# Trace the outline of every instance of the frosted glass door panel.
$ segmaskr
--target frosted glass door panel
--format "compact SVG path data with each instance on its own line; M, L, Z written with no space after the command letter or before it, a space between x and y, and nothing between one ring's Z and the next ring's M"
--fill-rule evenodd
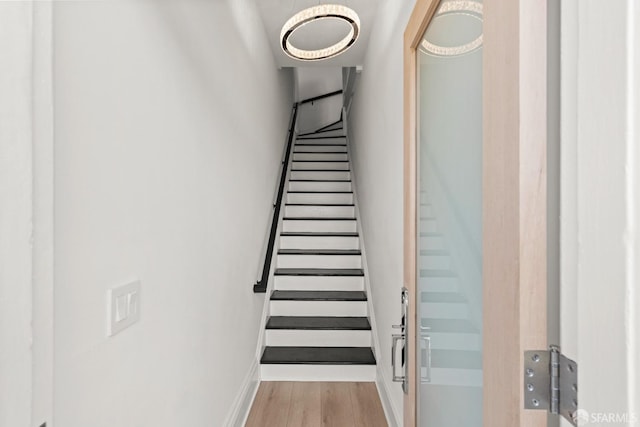
M425 34L418 53L418 116L419 165L418 288L420 300L418 304L419 337L418 364L418 425L426 427L476 427L482 425L482 2L446 0L441 2Z

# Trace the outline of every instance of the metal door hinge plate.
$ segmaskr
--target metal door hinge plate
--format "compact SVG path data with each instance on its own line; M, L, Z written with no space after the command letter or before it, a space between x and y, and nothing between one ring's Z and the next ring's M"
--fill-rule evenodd
M524 383L525 409L532 409L547 410L553 414L559 414L576 426L577 422L575 415L578 409L577 384L577 363L561 354L558 346L550 346L550 350L526 351L524 355Z

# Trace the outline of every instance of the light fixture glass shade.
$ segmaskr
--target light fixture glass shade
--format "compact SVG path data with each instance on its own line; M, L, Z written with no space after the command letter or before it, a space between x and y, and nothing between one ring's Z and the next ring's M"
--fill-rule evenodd
M281 31L281 46L284 52L289 56L295 59L308 61L321 60L336 56L342 53L348 49L354 44L358 37L360 32L360 21L359 17L355 11L343 5L327 4L323 4L300 11L289 19L284 25ZM342 39L333 45L325 48L314 50L305 50L293 46L289 40L292 34L301 27L311 22L328 18L338 19L346 21L351 27L348 34Z
M483 12L483 6L481 2L470 0L450 0L443 2L437 11L435 17L452 14L461 15L466 15L470 17L478 19L482 22ZM428 54L436 56L457 56L472 52L481 47L483 43L483 36L481 33L477 38L467 43L457 46L450 47L440 46L425 39L422 40L421 45L423 51Z

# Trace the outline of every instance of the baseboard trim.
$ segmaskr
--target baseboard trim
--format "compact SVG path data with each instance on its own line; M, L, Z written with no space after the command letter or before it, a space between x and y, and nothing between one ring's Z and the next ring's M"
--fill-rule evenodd
M260 383L260 373L258 361L254 359L243 381L239 391L234 401L230 411L223 425L226 427L243 427L245 424Z
M402 420L402 415L394 404L392 399L390 397L390 385L379 366L376 372L376 384L382 405L389 427L400 427L402 424L397 420Z

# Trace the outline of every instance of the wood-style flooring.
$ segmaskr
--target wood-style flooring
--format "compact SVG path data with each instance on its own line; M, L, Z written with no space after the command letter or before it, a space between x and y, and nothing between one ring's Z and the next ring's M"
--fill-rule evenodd
M262 382L259 387L245 427L388 427L376 387L374 382Z

